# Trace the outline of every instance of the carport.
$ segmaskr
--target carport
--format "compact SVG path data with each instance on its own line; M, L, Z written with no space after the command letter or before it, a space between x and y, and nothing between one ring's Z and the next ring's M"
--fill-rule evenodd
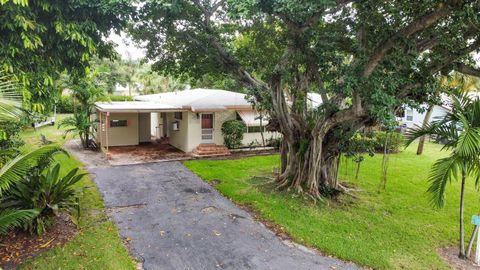
M157 102L144 102L133 101L129 102L102 102L96 103L96 116L97 124L94 128L95 140L97 144L104 153L108 154L111 147L137 146L154 142L161 141L162 138L167 136L166 130L169 123L165 113L174 112L182 112L182 108L178 108L171 105ZM152 126L152 117L156 119L154 126Z

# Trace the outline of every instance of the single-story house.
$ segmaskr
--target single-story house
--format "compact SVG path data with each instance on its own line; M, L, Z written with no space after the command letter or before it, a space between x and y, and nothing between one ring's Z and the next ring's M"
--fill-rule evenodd
M120 102L96 102L96 115L99 123L96 133L96 143L105 149L111 146L129 146L154 141L165 141L176 148L188 153L193 151L200 145L223 145L224 141L221 131L222 125L225 121L235 119L243 121L247 127L242 143L246 146L260 145L272 138L278 137L278 133L266 132L264 128L268 123L268 119L259 115L247 100L245 94L222 90L210 89L193 89L180 91L138 96L134 97L134 101ZM263 131L263 141L261 131Z

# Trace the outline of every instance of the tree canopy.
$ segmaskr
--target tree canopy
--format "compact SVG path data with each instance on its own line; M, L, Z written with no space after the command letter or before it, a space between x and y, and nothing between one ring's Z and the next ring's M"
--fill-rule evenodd
M16 75L31 95L32 105L33 110L41 110L46 106L51 105L54 81L62 71L66 70L72 73L82 73L93 55L110 56L113 52L113 44L105 40L111 31L120 31L125 25L130 14L133 10L129 0L101 0L95 1L73 0L58 1L48 0L0 0L0 37L0 49L1 69Z
M455 0L435 1L419 1L397 0L392 1L310 0L297 1L293 0L185 0L173 1L147 1L140 7L138 20L131 31L136 39L146 42L148 56L158 70L179 76L186 74L195 78L210 74L233 78L250 91L261 108L269 111L274 124L284 137L282 174L278 178L281 186L292 186L299 190L306 190L316 196L325 191L339 188L334 167L339 154L339 145L361 127L379 124L394 125L394 112L404 105L416 106L435 97L433 90L439 74L455 70L472 75L480 75L470 54L480 48L480 2ZM319 109L309 110L307 104L307 92L316 92L322 96L323 104Z

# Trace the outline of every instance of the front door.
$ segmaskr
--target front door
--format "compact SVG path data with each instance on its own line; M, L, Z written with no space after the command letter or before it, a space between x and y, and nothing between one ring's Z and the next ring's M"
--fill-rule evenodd
M213 143L214 119L214 115L210 113L208 114L201 114L201 139L202 143Z

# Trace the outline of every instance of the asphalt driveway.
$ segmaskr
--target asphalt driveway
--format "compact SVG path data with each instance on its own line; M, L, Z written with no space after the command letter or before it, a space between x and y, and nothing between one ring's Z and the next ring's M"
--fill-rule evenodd
M255 221L248 213L240 209L195 175L178 162L151 163L150 164L91 168L89 169L104 198L105 203L118 227L123 238L129 241L134 256L140 258L145 269L320 269L358 269L355 265L332 258L322 256L307 249L293 245L288 245L260 223Z

